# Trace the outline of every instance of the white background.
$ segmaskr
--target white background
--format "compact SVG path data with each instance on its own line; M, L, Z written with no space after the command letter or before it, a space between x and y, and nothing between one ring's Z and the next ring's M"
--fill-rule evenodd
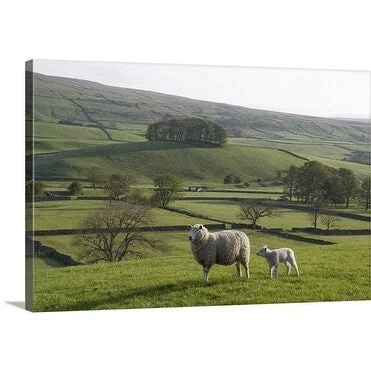
M295 368L299 370L347 369L362 370L369 367L370 302L346 303L315 303L307 304L142 310L99 311L31 314L20 308L24 299L24 61L35 58L139 62L181 63L221 65L371 70L370 38L371 34L368 1L232 1L98 1L33 1L4 2L1 11L1 147L1 193L2 203L0 331L1 346L0 369L57 370L75 369L94 370L125 369L129 370L222 369L238 368L242 370L282 369Z

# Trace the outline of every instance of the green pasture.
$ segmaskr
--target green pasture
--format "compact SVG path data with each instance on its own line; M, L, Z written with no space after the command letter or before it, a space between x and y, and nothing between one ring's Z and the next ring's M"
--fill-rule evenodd
M142 260L133 260L107 264L103 263L86 266L39 270L35 272L34 311L143 308L254 304L265 303L370 300L370 280L369 241L368 237L341 237L338 244L329 246L320 246L280 239L257 232L245 231L251 239L252 247L250 267L251 271L251 280L237 279L234 267L213 266L210 273L210 284L202 283L200 266L193 260L185 234L174 233L173 237L178 241L175 251ZM285 246L294 248L301 273L299 278L294 275L286 276L281 268L279 279L269 279L266 261L256 255L257 248L266 243L271 246Z
M66 151L88 148L105 145L109 145L116 142L141 142L145 141L144 135L147 125L118 123L115 128L110 129L106 129L112 139L111 141L105 132L99 128L89 126L65 125L54 123L36 122L34 126L33 141L34 147L34 153L37 154ZM32 139L32 132L28 131L28 139L29 143Z
M362 164L344 160L348 158L353 151L363 151L370 152L369 144L365 143L343 142L331 142L319 140L312 140L306 136L305 140L300 143L296 140L250 140L242 138L231 138L229 143L242 146L255 146L259 148L272 148L285 150L312 161L318 161L328 166L336 168L346 168L352 170L357 176L364 177L370 175L370 169L369 165Z
M233 173L241 177L243 181L253 181L258 178L267 179L275 179L277 175L277 170L283 170L288 168L292 165L301 166L303 161L289 154L274 149L227 145L225 148L219 148L207 146L203 147L182 143L164 142L130 142L126 143L117 143L68 151L54 154L39 155L35 159L35 170L38 178L47 180L59 178L76 178L86 177L89 167L96 166L104 170L106 174L120 172L132 174L141 182L151 180L156 174L169 171L179 176L185 183L208 184L221 184L226 175Z
M230 222L247 222L237 217L240 212L239 206L241 203L236 201L222 200L177 200L171 205L176 208L182 210L192 211L207 216ZM307 212L303 212L291 209L278 208L276 209L277 217L266 217L258 220L258 224L266 228L282 228L286 230L290 230L294 227L304 228L305 227L311 227L311 223ZM370 225L369 222L355 220L347 218L339 218L338 227L336 228L349 229L369 229Z
M34 230L44 230L69 229L78 228L80 224L86 217L90 211L99 209L109 205L109 201L101 200L68 200L64 201L42 201L34 203ZM166 226L195 224L199 219L162 209L153 208L151 212L153 216L153 226L157 226L162 225ZM204 219L200 221L206 224L208 221ZM28 204L27 207L32 209L32 204Z
M279 199L281 195L280 194L270 193L264 193L230 192L215 192L209 191L211 192L182 192L181 197L204 198L258 198L275 199Z

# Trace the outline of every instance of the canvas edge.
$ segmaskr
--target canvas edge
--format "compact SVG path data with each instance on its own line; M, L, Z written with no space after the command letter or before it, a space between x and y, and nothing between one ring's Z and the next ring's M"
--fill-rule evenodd
M33 154L34 156L33 125L34 99L33 94L33 60L29 60L25 62L25 152L26 156L25 163L25 181L34 179ZM26 203L27 199L25 199L25 309L32 312L33 311L34 277L34 269L33 258L34 254L33 225L33 208L28 208ZM32 141L26 136L30 126L32 131ZM26 160L28 156L32 157L31 166L28 166L30 162Z

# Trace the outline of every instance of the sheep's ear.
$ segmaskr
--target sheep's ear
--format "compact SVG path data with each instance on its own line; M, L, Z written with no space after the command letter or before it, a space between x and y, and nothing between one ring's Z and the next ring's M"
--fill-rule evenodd
M203 225L200 225L199 227L200 231L203 227Z
M264 250L267 250L267 245L265 245L264 248Z
M191 230L192 226L193 225L188 225L188 229L189 227Z

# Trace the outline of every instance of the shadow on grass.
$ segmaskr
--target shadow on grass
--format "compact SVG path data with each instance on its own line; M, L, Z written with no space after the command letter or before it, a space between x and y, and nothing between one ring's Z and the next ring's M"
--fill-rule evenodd
M79 310L89 310L98 309L102 304L108 309L116 305L120 305L123 308L132 308L131 303L132 299L140 299L151 300L152 297L156 304L152 307L166 307L166 296L178 291L185 291L189 289L211 287L217 283L212 283L206 284L202 281L198 280L189 280L181 282L156 285L134 289L129 289L128 291L116 293L105 292L98 298L93 298L79 301L72 305L62 306L55 310L66 310L70 311ZM133 306L133 308L141 308L141 306Z
M57 268L64 267L68 266L68 264L64 264L58 260L57 259L53 259L53 257L43 256L39 256L38 258L47 266L51 268Z

